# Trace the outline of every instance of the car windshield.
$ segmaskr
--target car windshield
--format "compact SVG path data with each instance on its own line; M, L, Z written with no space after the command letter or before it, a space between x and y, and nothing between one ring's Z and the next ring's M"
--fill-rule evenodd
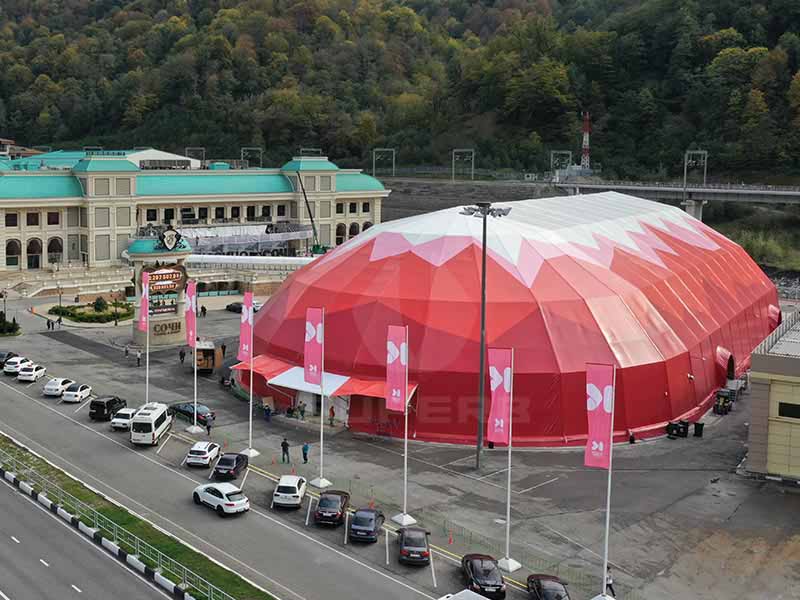
M370 514L366 514L356 513L356 514L353 520L353 525L359 527L370 527L373 525L374 517Z
M66 391L78 391L78 390L80 386L77 384L72 384L67 387Z
M319 508L336 509L340 508L340 498L332 496L322 496L319 501Z
M201 405L197 405L197 410L198 414L205 414L210 412L210 410L208 407Z
M411 531L405 533L404 540L404 545L412 547L426 547L426 537L425 533L416 531Z
M488 560L477 559L472 561L473 572L477 581L486 584L502 584L502 579L496 564L492 561Z
M235 457L224 456L219 460L218 464L219 466L228 467L234 466L235 462Z
M277 488L277 492L283 494L296 494L297 492L296 488L292 486L278 486Z
M133 410L129 409L120 409L115 415L116 418L129 418L134 412Z
M141 422L134 422L132 425L132 431L136 433L148 433L152 432L152 427L151 423Z
M541 582L543 596L543 600L565 600L567 597L565 588L559 582L545 580Z
M227 499L232 502L240 501L245 499L244 495L239 491L238 491L227 494Z

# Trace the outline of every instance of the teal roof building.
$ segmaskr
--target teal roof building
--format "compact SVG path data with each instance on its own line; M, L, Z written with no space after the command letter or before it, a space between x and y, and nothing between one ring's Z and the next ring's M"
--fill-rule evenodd
M260 253L303 254L313 245L335 247L381 221L382 202L391 194L379 180L355 169L342 169L325 156L298 156L275 168L244 168L240 161L204 161L151 148L123 150L58 150L15 160L0 159L0 216L5 226L0 232L0 270L35 270L58 265L96 267L108 267L127 264L127 247L136 248L140 228L170 226L178 230L196 253Z

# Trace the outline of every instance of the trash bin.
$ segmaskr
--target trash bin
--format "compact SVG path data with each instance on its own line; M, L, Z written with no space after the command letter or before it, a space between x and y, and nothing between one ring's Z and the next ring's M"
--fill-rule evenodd
M685 420L681 420L678 425L678 434L680 437L687 438L689 431L689 422Z
M704 423L700 422L695 422L694 425L694 437L702 437L703 433Z
M667 435L670 439L675 439L678 435L678 424L670 421L666 427L666 431Z

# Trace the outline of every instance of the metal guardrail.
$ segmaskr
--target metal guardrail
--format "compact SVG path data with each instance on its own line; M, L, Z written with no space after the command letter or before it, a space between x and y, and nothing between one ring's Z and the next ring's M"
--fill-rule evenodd
M723 183L687 183L687 189L695 190L700 189L730 191L742 190L756 192L767 192L800 193L800 186L781 186ZM652 188L670 188L683 190L683 181L663 182L654 182L610 180L593 182L575 182L563 181L554 183L558 185L585 187L611 187L618 186Z
M147 542L119 525L41 474L21 460L0 448L0 464L34 487L38 491L77 517L87 525L101 532L129 554L138 556L140 560L161 574L180 586L195 598L209 600L235 600L233 596L229 595L201 576L171 558Z
M755 354L768 354L774 345L791 329L800 321L800 311L796 311L785 316L781 324L758 345L753 352Z

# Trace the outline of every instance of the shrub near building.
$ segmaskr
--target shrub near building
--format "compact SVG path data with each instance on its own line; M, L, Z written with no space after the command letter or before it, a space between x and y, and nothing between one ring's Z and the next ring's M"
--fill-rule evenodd
M124 320L132 318L134 314L133 304L115 301L110 304L102 297L98 297L94 302L89 304L76 306L54 306L48 310L48 314L63 317L77 322L88 323L107 323L116 320Z

